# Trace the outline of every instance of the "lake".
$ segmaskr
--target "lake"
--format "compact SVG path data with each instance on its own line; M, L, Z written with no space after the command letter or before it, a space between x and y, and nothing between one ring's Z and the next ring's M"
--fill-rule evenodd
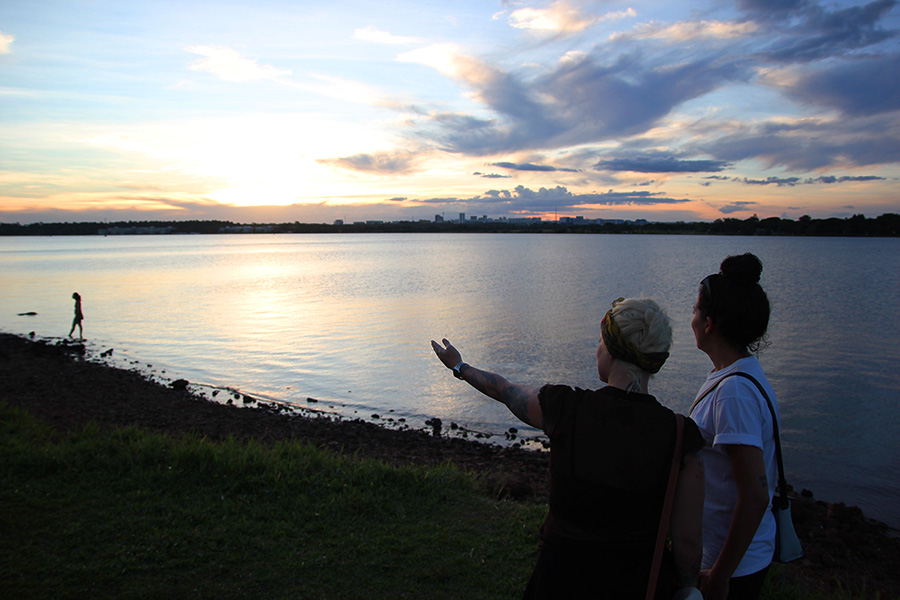
M454 434L479 432L495 443L510 443L508 429L516 427L515 442L539 448L540 433L521 424L502 407L453 377L434 356L428 341L446 336L461 350L466 361L527 385L554 382L597 388L595 353L601 318L616 297L647 294L661 301L674 321L675 341L668 363L651 382L650 391L671 408L686 413L711 364L695 345L689 322L700 279L716 270L724 256L751 251L764 262L762 281L772 304L769 343L760 358L779 398L788 481L821 499L859 505L867 515L900 528L900 345L900 314L895 306L900 288L900 239L535 234L377 234L62 237L0 237L0 330L49 338L64 338L72 322L74 290L83 295L85 338L93 353L112 348L117 365L137 366L161 379L185 378L207 390L230 387L251 396L368 420L418 428L435 416Z

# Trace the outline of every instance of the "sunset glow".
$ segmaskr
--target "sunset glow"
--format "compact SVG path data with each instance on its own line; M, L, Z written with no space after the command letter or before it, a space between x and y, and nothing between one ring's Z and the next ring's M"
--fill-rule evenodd
M550 2L392 2L389 6L352 0L321 3L274 1L205 3L188 0L93 2L8 0L0 4L0 222L225 219L243 222L432 219L435 215L540 216L694 221L720 218L876 215L900 211L900 42L897 0L690 1L673 3L559 0Z

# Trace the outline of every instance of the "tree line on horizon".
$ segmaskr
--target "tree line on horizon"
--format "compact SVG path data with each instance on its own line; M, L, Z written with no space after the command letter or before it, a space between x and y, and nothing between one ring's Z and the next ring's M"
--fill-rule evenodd
M613 222L580 224L551 221L537 221L525 224L499 221L454 222L408 221L368 223L326 224L305 223L245 224L217 220L90 222L27 223L0 223L0 236L103 235L111 230L116 233L201 234L234 233L237 228L249 233L392 233L415 232L555 233L662 234L715 235L829 236L866 237L897 237L900 233L900 214L888 213L874 218L868 218L861 214L846 218L815 219L805 215L796 220L776 217L760 218L755 215L746 219L723 218L710 222Z

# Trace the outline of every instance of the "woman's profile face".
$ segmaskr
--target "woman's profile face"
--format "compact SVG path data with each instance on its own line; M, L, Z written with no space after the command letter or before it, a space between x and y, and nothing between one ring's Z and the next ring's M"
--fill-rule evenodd
M691 326L694 334L697 347L702 349L701 345L703 340L705 337L706 323L706 319L698 308L700 300L700 295L698 292L698 297L693 306L693 316L691 322Z

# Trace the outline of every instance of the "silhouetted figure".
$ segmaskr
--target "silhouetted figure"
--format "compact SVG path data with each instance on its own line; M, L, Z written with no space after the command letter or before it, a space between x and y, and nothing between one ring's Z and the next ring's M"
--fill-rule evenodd
M71 297L75 300L74 313L74 317L70 331L68 335L71 338L76 326L79 331L79 335L78 339L81 340L83 336L82 322L84 318L82 310L81 297L76 291Z

